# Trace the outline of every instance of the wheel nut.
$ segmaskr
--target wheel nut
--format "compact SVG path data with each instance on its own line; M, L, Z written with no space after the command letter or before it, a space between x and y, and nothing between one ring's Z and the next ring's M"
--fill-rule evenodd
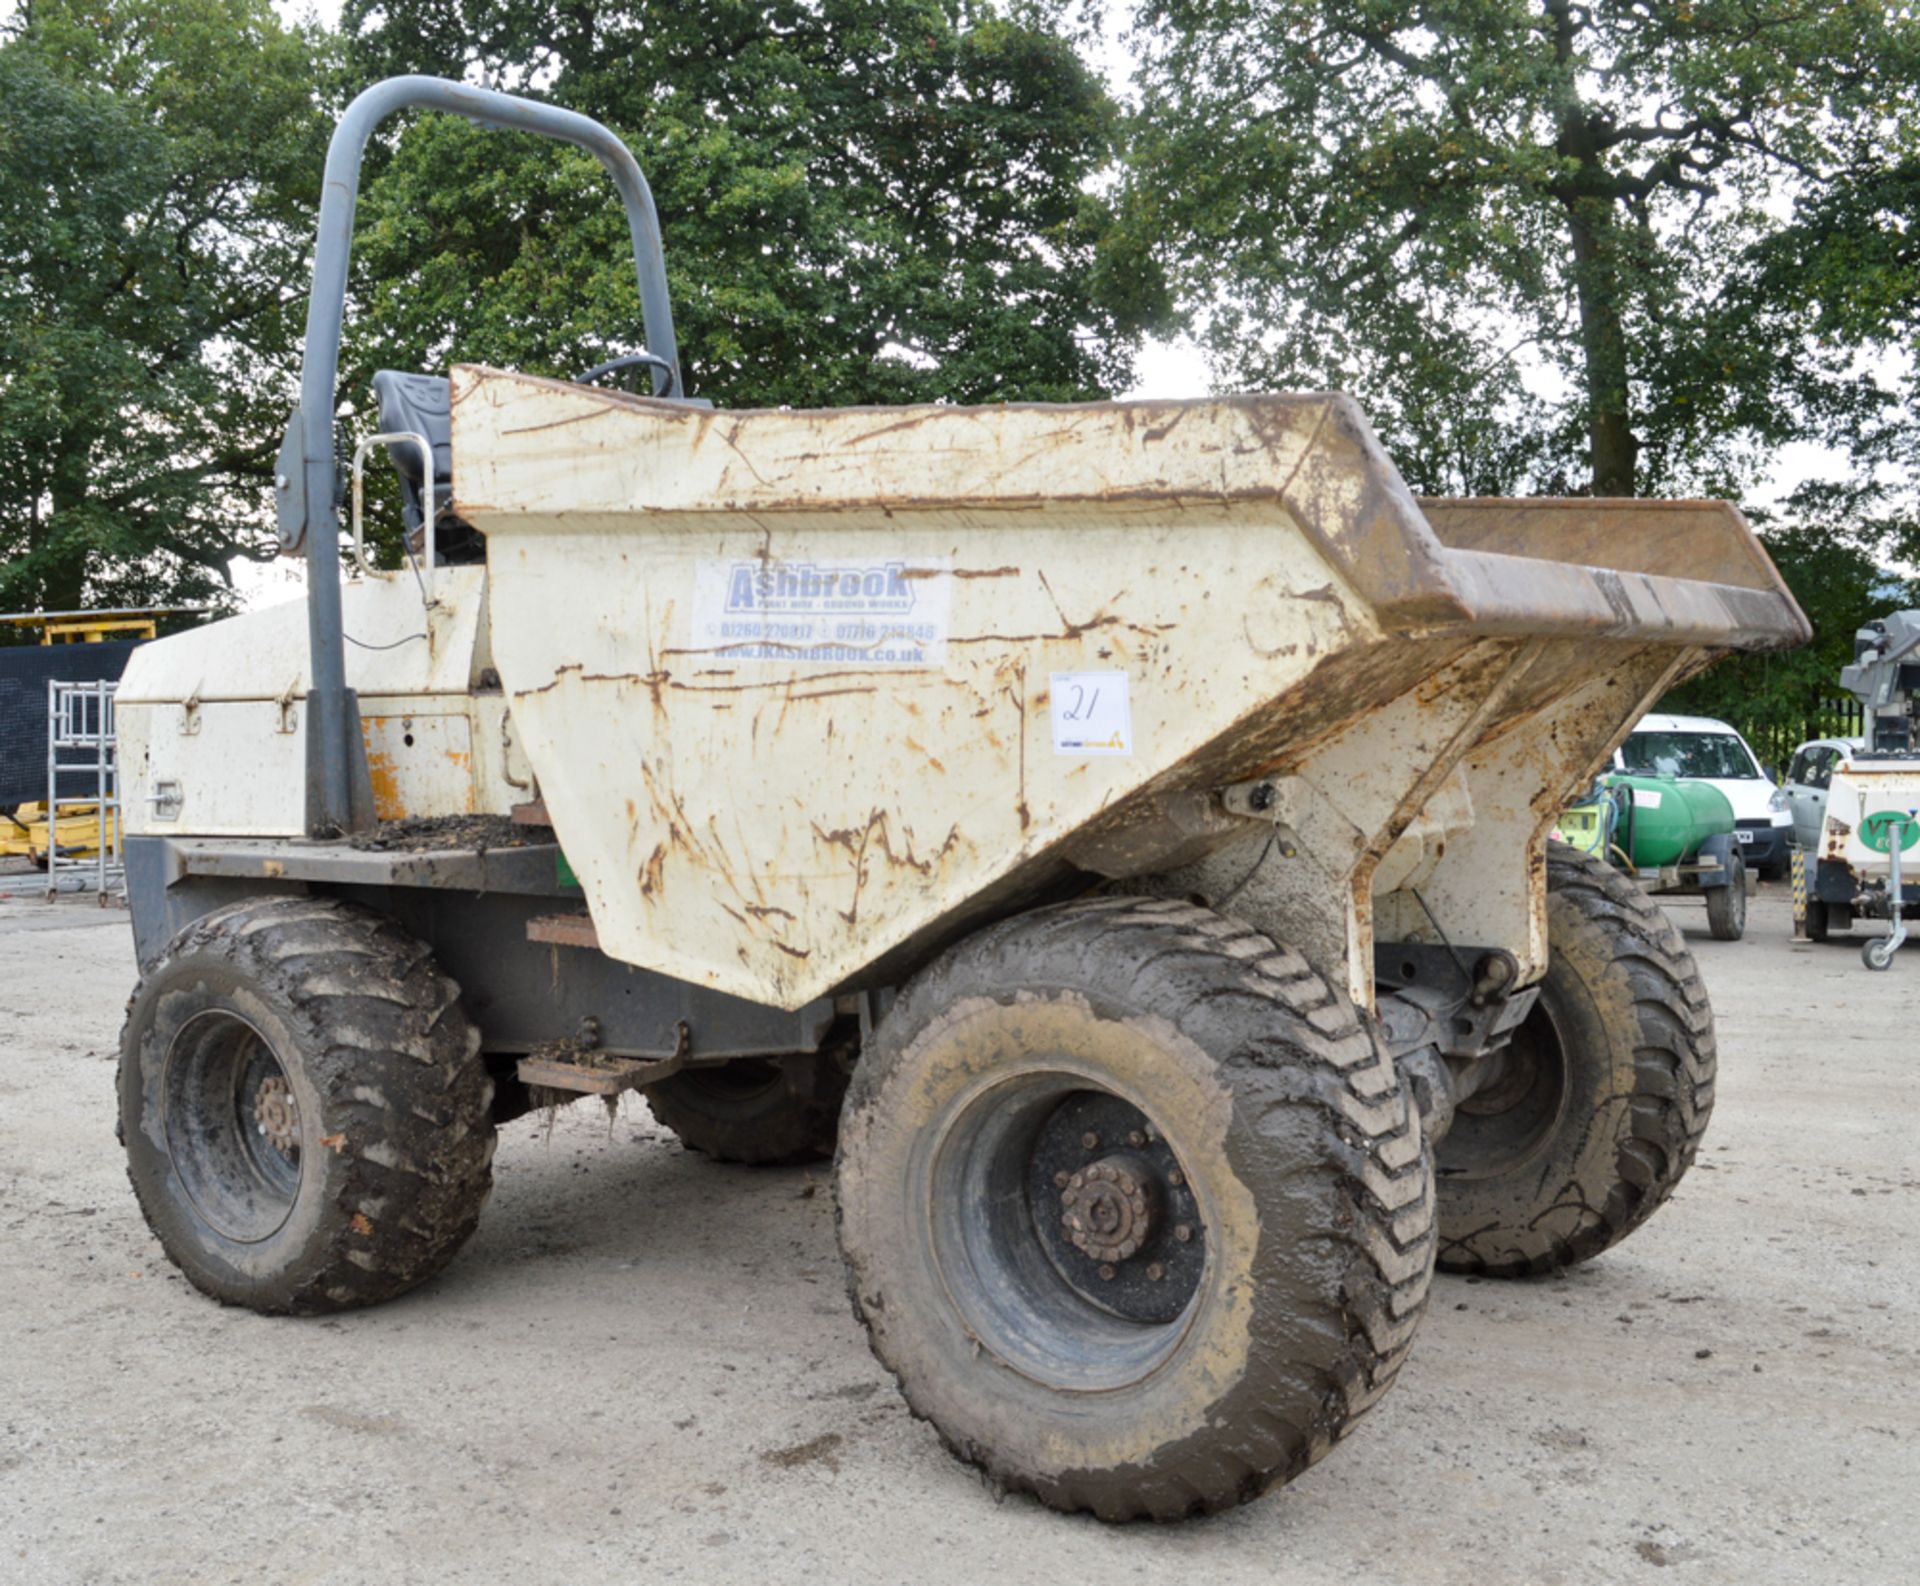
M1098 1269L1100 1277L1104 1280L1111 1281L1116 1277L1116 1270L1114 1266L1109 1264L1103 1264Z
M1081 1141L1083 1148L1089 1151L1097 1149L1100 1142L1097 1134L1090 1131L1083 1134Z
M1193 1231L1190 1225L1181 1224L1176 1226L1174 1232L1176 1240L1183 1243L1190 1242L1193 1236Z
M1146 1275L1149 1280L1155 1282L1163 1281L1165 1274L1165 1268L1160 1262L1150 1263L1146 1270Z
M1146 1142L1144 1134L1136 1130L1129 1134L1129 1144L1136 1148L1143 1147Z
M1174 1168L1168 1174L1168 1183L1176 1188L1184 1186L1185 1180L1184 1176L1180 1169Z
M1065 1188L1070 1180L1070 1175L1064 1170L1059 1170L1053 1176L1053 1181L1056 1187Z

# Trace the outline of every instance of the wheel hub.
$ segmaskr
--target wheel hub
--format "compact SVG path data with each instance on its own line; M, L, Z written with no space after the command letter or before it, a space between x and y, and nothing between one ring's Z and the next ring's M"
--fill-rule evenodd
M276 1074L263 1080L256 1090L253 1113L259 1133L276 1149L284 1153L292 1153L298 1141L298 1108L286 1079Z
M1108 1314L1139 1323L1162 1324L1176 1320L1196 1294L1206 1263L1205 1231L1196 1198L1170 1146L1143 1112L1115 1094L1081 1089L1064 1095L1035 1133L1026 1170L1028 1209L1040 1244L1057 1273L1073 1291Z
M1120 1262L1138 1254L1153 1229L1153 1184L1143 1165L1124 1156L1111 1156L1071 1174L1061 1197L1063 1222L1070 1242L1085 1255L1104 1263Z

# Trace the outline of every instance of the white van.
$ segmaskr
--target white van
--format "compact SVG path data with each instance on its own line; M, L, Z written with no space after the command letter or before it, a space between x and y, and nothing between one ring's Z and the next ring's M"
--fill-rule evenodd
M1656 714L1643 717L1614 757L1615 769L1705 782L1722 792L1733 806L1737 838L1749 869L1777 879L1787 867L1793 827L1787 795L1768 777L1748 744L1731 725L1711 718Z

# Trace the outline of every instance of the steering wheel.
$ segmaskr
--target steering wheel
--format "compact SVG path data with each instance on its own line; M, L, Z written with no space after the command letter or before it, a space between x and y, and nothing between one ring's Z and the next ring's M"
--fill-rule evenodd
M671 364L665 359L644 350L619 356L595 366L573 378L573 383L582 384L592 383L606 376L631 367L644 366L660 370L665 375L665 384L658 393L650 393L665 398L679 396L677 376Z

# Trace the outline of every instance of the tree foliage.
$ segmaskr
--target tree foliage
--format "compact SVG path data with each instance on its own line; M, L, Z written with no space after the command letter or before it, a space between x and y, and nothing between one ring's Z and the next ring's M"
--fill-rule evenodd
M281 26L267 0L32 0L0 47L0 608L74 609L84 605L223 599L231 557L268 555L262 504L284 406L326 129L314 92L323 57L317 39Z
M1256 385L1334 385L1354 390L1377 417L1410 479L1428 490L1739 491L1783 443L1816 435L1848 446L1887 433L1901 405L1862 368L1862 356L1912 346L1912 283L1912 171L1920 150L1920 23L1910 6L1861 0L1424 0L1145 0L1138 27L1143 103L1127 202L1131 232L1157 246L1184 297L1201 306L1205 343L1229 379Z
M660 205L677 326L693 390L728 405L1087 398L1126 384L1138 332L1165 307L1153 272L1114 250L1109 207L1092 188L1113 160L1117 113L1099 80L1058 34L975 0L721 0L697 7L650 0L615 7L521 0L351 0L344 17L358 77L415 69L532 92L607 122L635 149ZM640 343L638 303L624 221L592 157L526 137L476 130L447 117L409 122L365 194L356 276L364 312L356 361L435 369L454 357L567 375Z
M325 139L349 93L391 71L422 70L527 92L599 117L631 140L659 197L681 342L697 391L733 405L1089 397L1125 383L1141 328L1166 311L1157 275L1118 248L1100 182L1116 161L1117 113L1102 84L1055 31L980 0L725 0L695 9L646 0L619 7L544 0L407 0L346 10L346 38L281 24L269 0L29 0L0 39L0 608L229 599L228 562L273 550L267 485L294 388ZM591 157L541 141L416 114L382 129L362 193L343 388L361 402L373 367L440 369L457 356L566 375L642 341L629 245L617 198Z
M1796 500L1792 522L1763 530L1766 547L1814 626L1812 643L1791 653L1731 656L1668 695L1660 704L1663 710L1706 715L1732 722L1744 733L1771 769L1777 772L1800 742L1837 733L1843 721L1830 705L1847 700L1839 685L1840 668L1852 661L1854 632L1869 620L1920 603L1920 583L1888 569L1882 556L1896 525L1875 515L1856 489L1812 487Z

